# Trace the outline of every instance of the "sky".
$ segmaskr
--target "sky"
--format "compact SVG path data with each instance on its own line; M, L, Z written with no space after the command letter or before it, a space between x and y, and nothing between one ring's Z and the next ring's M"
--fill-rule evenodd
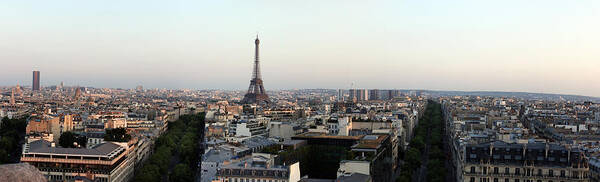
M516 91L600 96L600 1L594 0L567 1L561 0L514 0L492 1L470 0L399 0L387 1L319 0L285 1L277 0L161 1L145 0L107 1L56 0L52 1L1 1L0 7L0 85L31 85L32 70L40 70L42 87L59 84L117 88L133 88L138 85L151 88L231 89L240 90L247 89L251 75L254 52L254 38L258 32L261 42L261 67L266 90L304 88L377 88L481 91Z

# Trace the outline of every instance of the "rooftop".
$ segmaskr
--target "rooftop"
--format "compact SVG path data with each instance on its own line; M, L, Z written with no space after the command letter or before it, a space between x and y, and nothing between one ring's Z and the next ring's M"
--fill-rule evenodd
M365 135L353 136L344 136L332 135L328 135L324 133L310 132L306 132L308 133L303 133L295 136L295 138L318 138L337 139L346 139L355 140L359 140Z
M112 157L117 154L126 149L116 144L109 142L100 144L90 149L84 148L71 148L51 147L51 143L45 140L38 140L27 144L23 153L26 154L48 154L57 155L55 154L72 155L92 156L99 157Z
M353 173L349 175L345 175L338 177L336 181L339 182L367 182L371 181L371 177L368 175L357 173Z
M235 157L235 155L232 155L230 151L212 149L203 155L203 159L202 162L216 162L221 163L227 160L229 160L233 157Z
M390 136L387 135L368 135L364 137L355 145L351 147L353 148L362 149L375 149L379 148L382 143Z

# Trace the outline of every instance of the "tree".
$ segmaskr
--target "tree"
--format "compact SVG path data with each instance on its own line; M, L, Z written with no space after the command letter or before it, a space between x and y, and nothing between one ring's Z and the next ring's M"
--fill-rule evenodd
M169 123L167 132L158 138L155 144L155 151L145 163L144 167L138 171L134 180L145 182L159 181L165 177L165 175L169 175L171 181L193 181L195 177L196 164L198 163L198 141L203 133L199 128L204 126L204 113L200 113L193 115L181 115L177 121ZM118 138L124 134L126 134L126 130L119 130L115 129L107 133ZM180 158L180 163L173 168L169 168L170 163Z
M64 148L74 148L75 146L74 147L75 138L75 134L71 132L65 132L63 133L62 133L59 139L59 145Z
M0 148L0 164L7 163L9 160L9 154L4 148Z
M63 132L60 137L59 140L59 145L64 148L68 148L85 147L87 143L87 137L76 134L72 132ZM75 145L76 142L78 146Z
M185 134L180 141L179 150L179 152L185 162L190 163L196 158L197 154L197 138L195 133L190 132L186 132Z
M15 146L14 138L9 136L5 136L0 139L0 148L7 149L14 148Z
M404 173L395 181L398 182L410 182L412 181L411 177L411 173Z
M415 148L421 150L423 150L424 149L426 144L424 139L423 136L417 135L419 136L415 136L411 141L410 144L409 144L411 148Z
M152 164L147 164L142 167L134 179L134 181L139 182L160 182L161 176L161 174L158 167L156 165Z
M409 164L409 169L413 169L418 168L421 164L421 153L419 150L414 148L410 148L407 152L405 158L406 162Z
M114 129L106 129L106 133L104 137L105 142L106 141L123 142L127 142L131 139L131 135L127 134L127 130L124 128L116 128Z
M21 153L21 143L24 139L26 126L27 126L27 122L25 118L16 118L10 119L7 117L3 117L0 127L0 163L7 163L18 162L18 158L20 157Z
M193 175L190 169L187 165L183 164L177 164L175 167L173 172L170 177L170 181L177 182L184 182L193 181Z
M158 138L157 141L158 146L167 146L169 148L174 148L176 146L175 141L175 136L170 133L164 135L163 136Z

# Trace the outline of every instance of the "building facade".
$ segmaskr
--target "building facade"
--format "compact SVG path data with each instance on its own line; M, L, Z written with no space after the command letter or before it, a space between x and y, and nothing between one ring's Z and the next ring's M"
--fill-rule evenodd
M466 144L463 169L463 178L465 182L565 182L569 181L578 182L584 182L588 181L589 170L586 159L582 151L575 149L569 149L555 144L541 143L529 143L525 144L513 143L507 143L500 141L479 144Z
M221 166L216 173L216 179L212 182L247 182L251 181L256 182L296 182L300 180L300 164L297 162L288 166L273 166L273 155L254 153L251 159L230 164L230 165Z
M32 89L34 91L39 91L40 89L40 71L33 71Z
M83 148L58 148L53 146L54 144L44 140L37 140L24 145L21 161L31 164L37 168L47 177L48 181L69 181L79 177L83 177L100 182L117 182L130 180L133 176L133 160L129 159L132 155L128 155L129 152L127 144L124 146L109 142L101 144L91 149Z

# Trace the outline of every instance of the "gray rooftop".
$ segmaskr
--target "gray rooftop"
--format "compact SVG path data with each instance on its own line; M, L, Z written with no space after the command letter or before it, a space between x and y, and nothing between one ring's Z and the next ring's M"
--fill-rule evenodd
M30 148L23 153L53 154L76 155L101 156L102 157L112 157L111 155L117 154L119 152L124 149L124 148L116 144L109 142L100 144L91 149L83 148L71 148L51 147L51 143L45 140L38 140L32 142L28 144Z
M368 175L357 173L352 173L351 175L343 176L338 177L336 181L341 182L370 182L371 180L370 176Z
M248 147L251 148L261 147L268 146L276 144L276 142L266 139L268 138L262 137L255 137L243 141L242 143Z
M203 159L202 162L214 162L221 163L227 160L231 160L230 159L235 156L230 154L232 153L230 151L222 150L216 150L214 149L209 151L203 155Z

